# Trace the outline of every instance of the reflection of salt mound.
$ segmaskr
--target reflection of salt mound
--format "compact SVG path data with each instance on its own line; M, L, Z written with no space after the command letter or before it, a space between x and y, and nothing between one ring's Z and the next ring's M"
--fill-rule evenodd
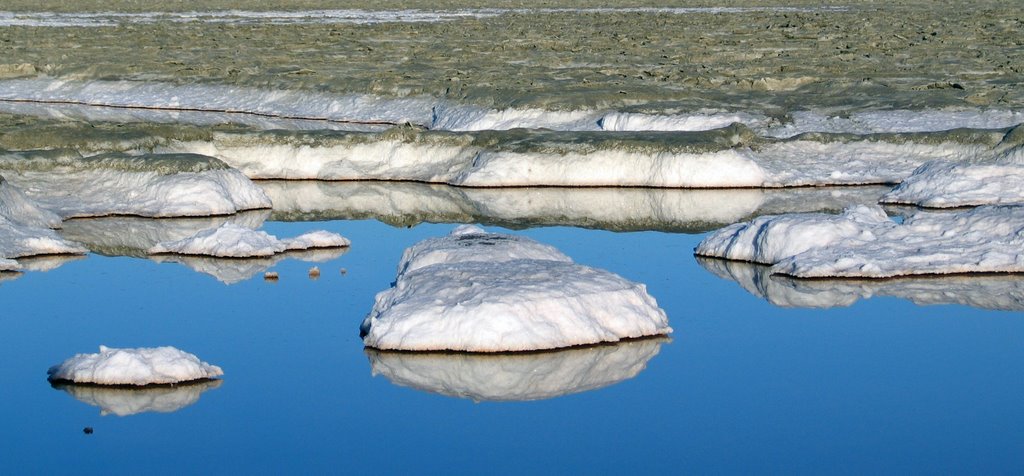
M162 254L169 253L187 255L241 258L272 256L287 251L303 250L319 248L336 248L347 247L351 244L348 239L336 234L324 231L314 231L289 239L279 239L267 233L232 224L227 223L217 228L202 231L188 238L176 241L160 243L149 249L150 254Z
M734 280L747 291L778 306L823 308L849 306L861 299L883 296L903 298L920 305L956 304L986 309L1024 311L1024 277L1017 275L994 275L906 277L882 280L869 280L847 279L833 280L821 279L809 280L795 279L779 275L771 275L770 267L754 264L716 259L698 258L698 262L706 269L721 278Z
M151 255L149 258L159 263L179 263L197 272L209 275L226 284L234 284L250 279L255 276L260 275L279 262L286 259L294 259L310 262L323 262L335 259L346 253L349 248L328 248L289 252L264 258L222 258L180 255Z
M770 189L544 188L461 188L442 185L405 182L386 182L265 181L260 184L275 203L272 218L278 220L376 219L394 225L409 225L423 222L440 223L487 223L511 228L545 226L572 226L620 231L631 230L655 230L679 232L705 232L761 214L818 211L838 211L851 204L875 204L880 196L890 190L889 186L825 188L810 187Z
M49 380L58 382L65 381L103 385L135 385L172 384L214 378L223 375L222 368L201 361L194 355L169 346L152 348L118 349L101 346L98 354L79 354L48 370Z
M207 217L165 218L156 219L152 218L121 216L75 219L65 221L59 233L62 237L84 244L91 252L112 256L123 256L146 257L148 250L159 243L180 240L190 237L204 230L214 229L226 223L230 223L252 229L260 228L270 212L269 210L254 210L231 215Z
M114 215L132 215L154 217L199 216L231 214L243 210L270 208L272 203L262 190L241 173L215 158L192 154L129 155L114 153L85 157L72 153L57 151L32 151L28 152L7 152L0 154L0 170L10 182L22 189L28 197L47 210L51 210L63 218Z
M101 408L101 415L113 414L119 416L125 416L147 412L171 413L198 402L202 392L219 387L223 380L205 380L192 383L170 386L149 386L137 388L55 383L54 388L62 390L82 402Z
M462 226L445 238L424 241L406 250L399 267L395 286L377 295L375 306L360 327L367 347L396 350L447 350L490 352L550 349L670 333L667 318L643 285L631 282L609 272L575 264L554 248L517 236L487 233L476 227Z
M419 353L366 350L374 375L382 375L395 384L443 395L471 399L475 401L517 401L547 399L606 387L634 377L644 370L648 361L656 355L665 339L654 338L552 351L492 354L464 353Z
M879 278L908 275L999 272L1024 272L1024 207L982 207L962 213L917 212L898 224L888 218L880 207L856 206L839 215L803 214L768 216L726 227L705 238L696 249L696 255L773 265L772 272L798 277L862 277Z

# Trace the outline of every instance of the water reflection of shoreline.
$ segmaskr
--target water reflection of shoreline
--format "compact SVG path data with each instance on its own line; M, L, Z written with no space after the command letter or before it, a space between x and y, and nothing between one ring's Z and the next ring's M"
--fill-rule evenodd
M771 267L748 263L701 257L696 257L697 261L704 269L721 278L734 281L750 293L780 307L828 308L849 306L861 299L876 297L895 297L905 299L919 305L956 304L985 309L1019 311L1024 310L1024 275L1014 274L988 274L912 277L885 279L802 279L770 274Z
M382 375L394 384L451 397L467 398L476 401L523 401L547 399L603 388L633 378L646 368L647 362L659 353L662 343L670 342L668 338L656 337L551 351L510 353L400 352L365 349L374 376Z
M809 187L778 189L665 189L643 188L462 188L443 185L401 182L258 181L275 204L270 219L286 221L342 219L374 219L397 226L413 225L423 222L446 223L476 223L516 228L539 226L571 226L619 231L649 230L694 233L707 231L765 214L819 211L838 211L851 204L866 203L874 204L891 187Z
M147 412L171 413L196 403L204 391L217 388L222 384L223 380L206 380L185 384L136 387L88 385L69 383L51 383L54 389L62 390L78 400L101 409L101 415L127 416Z

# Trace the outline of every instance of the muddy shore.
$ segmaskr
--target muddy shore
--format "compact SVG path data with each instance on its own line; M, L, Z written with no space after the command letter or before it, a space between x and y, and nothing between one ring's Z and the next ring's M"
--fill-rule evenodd
M820 107L910 108L977 107L1021 108L1024 101L1024 18L1011 2L979 2L967 7L929 2L857 3L825 7L807 2L785 3L812 9L800 11L764 9L724 13L698 12L681 14L662 11L560 12L529 10L533 8L568 6L555 2L528 1L515 4L528 10L430 23L322 24L215 23L160 20L98 27L0 26L0 77L47 76L78 79L118 79L213 83L345 93L371 93L385 96L430 95L496 107L533 106L554 109L605 107L665 110L720 107L790 110L809 105ZM186 2L111 2L87 1L43 4L19 0L5 4L6 11L162 11L195 8ZM352 8L400 9L411 8L456 9L494 6L478 1L421 2L413 1L354 4ZM267 1L211 1L204 9L266 10L276 8ZM338 8L328 1L290 2L290 9ZM638 7L650 2L627 0L601 6ZM725 5L736 2L697 2L678 6Z

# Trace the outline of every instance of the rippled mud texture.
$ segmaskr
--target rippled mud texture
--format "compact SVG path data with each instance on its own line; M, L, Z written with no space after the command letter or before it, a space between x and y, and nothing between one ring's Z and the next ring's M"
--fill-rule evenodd
M1016 2L975 2L968 7L927 2L827 6L803 2L815 11L747 11L738 13L550 12L526 11L432 23L326 24L277 25L188 22L125 23L114 27L0 27L0 76L10 77L43 74L59 77L213 82L271 88L302 88L333 92L368 92L391 96L423 94L464 100L487 106L537 106L554 109L605 107L666 111L704 107L756 108L769 111L789 111L810 106L855 108L1021 107L1024 57L1024 19ZM191 2L111 2L92 0L68 3L15 0L2 8L11 11L147 11L195 9ZM344 8L391 9L452 9L500 6L486 2L354 2ZM256 0L206 2L203 9L280 9L284 7ZM289 2L288 9L340 8L327 1ZM579 3L527 1L523 7L580 7ZM646 2L626 1L604 6L643 6ZM700 6L703 2L686 2L686 6Z

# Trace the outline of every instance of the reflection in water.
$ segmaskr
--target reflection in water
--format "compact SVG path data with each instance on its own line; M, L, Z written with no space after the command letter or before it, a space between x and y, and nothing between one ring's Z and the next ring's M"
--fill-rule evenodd
M401 182L260 181L260 185L272 199L274 206L271 218L275 220L375 219L397 226L413 225L422 222L453 223L478 223L515 228L538 226L572 226L620 231L649 230L684 232L704 232L763 214L818 211L838 211L852 204L874 204L890 187L815 187L780 189L662 189L640 188L460 188L441 185Z
M281 253L265 258L222 258L184 255L150 255L149 259L161 263L179 263L197 272L209 275L226 284L233 284L250 279L255 276L260 275L281 261L288 259L295 259L308 262L325 262L339 258L347 252L350 248L322 248L299 251L292 251Z
M170 413L196 403L203 392L219 387L223 381L218 379L170 386L166 385L138 387L86 385L69 383L52 383L53 388L62 390L81 401L101 408L101 415L113 414L119 416L125 416L147 412Z
M22 265L22 271L45 272L50 271L70 262L84 259L86 255L43 255L17 259L18 263Z
M860 299L882 296L903 298L920 305L957 304L986 309L1024 311L1024 275L1012 274L986 274L894 278L890 279L802 279L770 274L771 267L747 263L709 258L697 257L698 262L707 270L722 278L735 281L747 291L778 306L787 307L829 308L850 306Z
M230 223L253 229L259 228L270 214L269 210L254 210L226 216L195 218L149 218L122 216L74 219L66 221L59 232L65 239L81 243L94 253L110 256L123 256L146 257L148 249L162 242L175 241L190 237L201 231L217 228L226 223Z
M483 354L479 353L417 352L380 351L370 348L365 349L373 375L382 375L395 384L452 397L468 398L477 401L521 401L546 399L606 387L634 377L644 369L648 361L658 354L661 345L670 339L659 337L541 352Z

